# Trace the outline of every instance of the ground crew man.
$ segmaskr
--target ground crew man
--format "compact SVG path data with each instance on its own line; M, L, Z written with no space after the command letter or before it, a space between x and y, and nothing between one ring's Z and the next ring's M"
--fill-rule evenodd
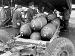
M20 27L21 19L21 15L22 17L21 12L21 10L23 9L19 8L17 9L16 9L13 15L12 22L14 28L18 28L19 25Z

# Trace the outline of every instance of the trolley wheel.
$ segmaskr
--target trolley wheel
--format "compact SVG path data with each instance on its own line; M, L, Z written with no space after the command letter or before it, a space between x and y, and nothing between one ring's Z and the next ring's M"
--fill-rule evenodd
M55 38L57 39L53 39L55 40L51 42L47 47L45 51L45 56L74 56L74 53L75 51L73 43L68 39L66 38Z

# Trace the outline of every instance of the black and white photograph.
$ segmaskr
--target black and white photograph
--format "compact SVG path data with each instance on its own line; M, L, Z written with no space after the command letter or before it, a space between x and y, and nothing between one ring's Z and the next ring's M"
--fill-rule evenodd
M0 56L75 56L75 0L0 0Z

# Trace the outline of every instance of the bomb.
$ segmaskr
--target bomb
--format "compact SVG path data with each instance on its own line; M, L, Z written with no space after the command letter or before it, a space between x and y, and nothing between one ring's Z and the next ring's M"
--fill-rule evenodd
M60 26L60 18L55 18L57 19L54 19L51 23L57 27Z
M56 30L56 26L50 23L49 23L41 29L41 34L42 38L45 38L50 39L52 37Z
M47 22L47 21L45 17L43 16L39 16L41 17L38 17L32 20L31 23L31 27L32 29L37 31L38 30L39 30L48 23Z
M25 36L29 36L31 34L31 30L30 23L25 23L27 24L22 25L20 29L20 34L24 35Z
M36 40L40 40L41 38L40 33L38 32L33 32L30 37L30 39Z
M57 16L54 12L53 14L49 14L47 18L48 21L51 21L55 19L56 17L57 19Z

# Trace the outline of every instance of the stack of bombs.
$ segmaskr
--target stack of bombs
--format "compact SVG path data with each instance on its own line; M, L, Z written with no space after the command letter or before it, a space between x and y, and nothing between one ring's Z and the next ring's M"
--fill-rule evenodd
M44 13L41 13L37 14L37 15L33 17L32 21L29 23L27 23L21 26L20 30L20 34L21 34L25 37L23 38L27 38L35 40L46 40L46 39L50 40L55 32L58 26L60 26L60 18L58 18L56 13L52 13L48 15L45 15Z

